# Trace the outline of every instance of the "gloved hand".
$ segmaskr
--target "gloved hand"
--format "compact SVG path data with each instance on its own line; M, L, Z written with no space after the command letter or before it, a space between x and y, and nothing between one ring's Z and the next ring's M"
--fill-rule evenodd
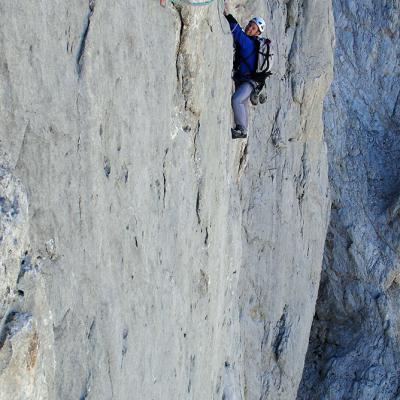
M253 106L254 104L254 106L258 105L259 101L259 92L257 90L253 90L250 96L250 100Z
M267 100L267 96L266 91L264 86L261 90L256 89L251 93L250 98L251 103L255 106L259 104L264 104Z
M229 8L227 0L225 0L224 5L224 9L223 13L225 17L226 16L232 13L230 11L230 6Z

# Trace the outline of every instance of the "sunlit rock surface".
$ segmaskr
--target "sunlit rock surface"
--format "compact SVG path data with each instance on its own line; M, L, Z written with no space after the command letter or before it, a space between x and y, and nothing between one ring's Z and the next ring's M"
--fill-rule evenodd
M274 75L268 81L268 102L252 110L249 142L231 140L232 40L217 1L206 7L172 5L162 8L157 0L71 2L67 1L38 2L3 0L0 4L0 129L1 151L0 204L1 213L0 326L0 399L203 399L295 399L302 372L317 295L329 213L327 153L323 138L322 104L332 76L333 17L329 1L231 1L232 12L244 25L252 15L261 14L267 21L267 33L274 43L275 59Z

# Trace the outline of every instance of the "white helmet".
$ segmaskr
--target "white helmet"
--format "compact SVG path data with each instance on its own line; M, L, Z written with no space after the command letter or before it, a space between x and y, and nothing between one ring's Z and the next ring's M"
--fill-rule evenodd
M265 30L266 23L265 22L263 18L259 17L253 17L250 22L254 22L258 27L261 33Z

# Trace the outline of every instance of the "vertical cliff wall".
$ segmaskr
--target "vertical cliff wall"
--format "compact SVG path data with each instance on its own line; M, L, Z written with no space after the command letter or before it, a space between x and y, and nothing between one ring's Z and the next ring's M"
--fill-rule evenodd
M263 1L231 1L232 11L243 24L253 14L263 15L275 47L275 74L268 82L268 102L252 111L249 141L230 140L232 42L224 20L220 23L216 1L207 7L172 5L162 8L158 0L33 2L5 0L0 3L1 234L0 307L0 399L294 399L302 372L316 298L329 211L326 147L323 142L322 103L331 79L333 26L330 3L315 0Z
M300 399L398 399L400 395L399 368L399 273L400 235L399 212L400 178L399 158L400 154L399 128L400 124L400 77L399 57L400 2L396 1L370 1L334 0L334 9L336 33L335 68L334 81L325 103L324 118L329 152L330 178L332 189L332 216L325 249L324 266L318 302L301 390L298 394Z

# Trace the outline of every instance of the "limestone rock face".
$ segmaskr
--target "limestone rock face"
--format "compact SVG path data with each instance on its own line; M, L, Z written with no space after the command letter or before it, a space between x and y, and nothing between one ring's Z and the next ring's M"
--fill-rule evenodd
M325 248L324 265L317 307L299 399L398 399L400 395L399 367L400 287L400 223L399 216L400 170L399 158L400 154L400 70L399 59L400 3L396 1L370 1L334 0L336 39L334 81L325 103L324 113L325 133L329 151L330 179L332 190L332 215Z
M219 0L204 8L168 2L164 9L157 0L36 2L4 0L0 1L0 135L1 145L0 208L1 212L0 327L0 399L141 399L295 399L302 372L316 300L329 213L327 153L323 139L322 106L332 75L333 20L330 1L231 1L232 12L243 24L254 14L264 15L275 52L274 76L268 82L268 102L252 110L248 142L230 139L232 42Z

